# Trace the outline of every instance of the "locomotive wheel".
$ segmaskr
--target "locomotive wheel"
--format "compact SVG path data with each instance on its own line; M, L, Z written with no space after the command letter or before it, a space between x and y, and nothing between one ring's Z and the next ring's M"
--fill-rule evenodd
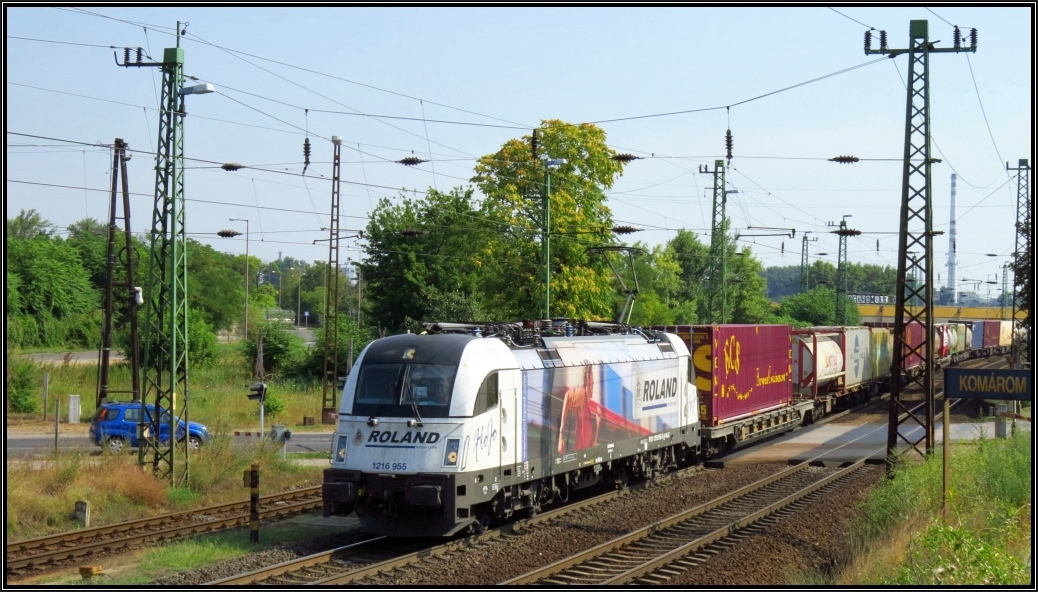
M473 526L474 533L478 535L485 533L490 523L491 518L489 512L484 510L479 512L477 515L476 520Z

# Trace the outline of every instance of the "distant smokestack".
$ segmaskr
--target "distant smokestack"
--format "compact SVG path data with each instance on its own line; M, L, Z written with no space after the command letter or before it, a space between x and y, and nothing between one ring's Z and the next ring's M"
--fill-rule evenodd
M956 213L955 209L956 191L956 174L952 173L951 178L950 213L949 249L948 262L948 287L952 294L952 303L957 305L958 301L956 282L955 268L956 240Z

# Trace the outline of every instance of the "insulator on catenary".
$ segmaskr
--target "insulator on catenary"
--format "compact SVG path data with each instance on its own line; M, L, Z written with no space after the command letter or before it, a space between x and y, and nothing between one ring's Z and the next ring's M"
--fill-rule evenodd
M411 157L407 157L395 162L408 166L414 166L428 161L413 156Z
M634 160L642 158L626 153L618 154L612 157L612 160L619 161L619 162L628 163Z
M975 50L977 46L977 37L978 37L976 28L972 28L970 34L971 49Z
M124 48L124 64L129 64L130 62L130 54L131 50L129 47L125 47L127 48Z
M859 162L859 158L854 156L843 155L832 158L828 160L832 162L843 163L854 163Z
M226 163L221 166L222 169L226 171L236 171L244 168L244 166L236 163Z
M137 63L141 63L143 58L143 49L139 46L136 51L136 61Z
M785 255L784 254L784 242L782 242L781 245L781 254Z
M732 160L733 138L730 129L726 131L725 142L727 154L727 160Z
M871 31L865 31L864 44L864 48L867 54L871 49Z
M311 149L310 139L307 136L304 140L303 151L304 159L304 163L303 173L304 175L310 163Z
M885 30L880 30L880 50L884 52L887 48L887 34Z
M640 231L632 226L623 225L621 226L617 226L612 228L612 232L616 234L629 234Z
M961 33L959 27L955 26L953 29L953 44L955 49L961 48Z

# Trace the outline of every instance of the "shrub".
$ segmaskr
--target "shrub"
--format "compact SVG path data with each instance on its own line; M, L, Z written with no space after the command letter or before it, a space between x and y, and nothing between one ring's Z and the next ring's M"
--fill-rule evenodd
M7 396L11 411L18 413L34 413L38 411L38 403L33 393L37 380L37 373L35 365L31 361L20 359L12 359L8 355L8 381Z
M280 322L263 322L259 331L250 333L261 336L263 343L263 360L264 372L268 374L278 374L291 369L298 365L298 360L304 355L301 340L290 334ZM241 351L250 373L255 366L257 353L257 340L256 336L251 336L241 344Z
M286 409L287 405L286 401L281 397L276 394L268 392L264 402L264 412L268 415L276 415L283 412Z

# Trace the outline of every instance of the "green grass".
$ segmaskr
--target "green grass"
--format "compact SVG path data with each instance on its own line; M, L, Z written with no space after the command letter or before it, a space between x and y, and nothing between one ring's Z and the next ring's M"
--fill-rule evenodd
M314 451L307 451L305 452L287 452L286 456L288 460L297 459L326 459L330 458L330 452Z
M170 542L143 552L135 569L122 571L111 576L95 579L93 583L109 585L137 585L146 584L165 576L233 559L282 544L292 543L314 537L317 528L317 535L335 532L331 527L318 527L287 522L269 525L261 524L259 544L249 543L249 530L243 528Z
M942 495L942 459L939 453L925 462L906 462L896 470L894 478L885 481L871 491L853 535L860 552L857 566L844 583L882 585L1007 584L1030 585L1032 464L1031 433L1020 431L1008 439L988 439L952 445L949 494L949 514L946 522L941 518Z
M258 423L258 404L247 399L248 385L254 382L250 369L241 356L238 344L220 343L218 347L218 360L212 369L191 369L190 420L206 424L210 429L227 430L248 427ZM60 364L36 364L34 396L42 410L42 371L49 372L51 401L47 413L53 413L53 396L58 395L62 400L62 414L66 412L69 393L81 395L81 421L89 423L95 411L94 398L97 381L97 368L95 364L64 365ZM267 381L270 393L285 401L286 407L282 412L265 416L268 424L281 423L300 430L321 430L322 426L302 427L304 416L314 417L319 422L322 403L321 383L315 381L273 379ZM120 363L112 366L110 372L110 389L115 390L130 390L131 378L128 364ZM116 400L129 400L129 395L115 395ZM20 350L11 354L23 354L29 350ZM35 417L42 420L42 413L36 413ZM22 421L32 421L31 417L24 417Z

